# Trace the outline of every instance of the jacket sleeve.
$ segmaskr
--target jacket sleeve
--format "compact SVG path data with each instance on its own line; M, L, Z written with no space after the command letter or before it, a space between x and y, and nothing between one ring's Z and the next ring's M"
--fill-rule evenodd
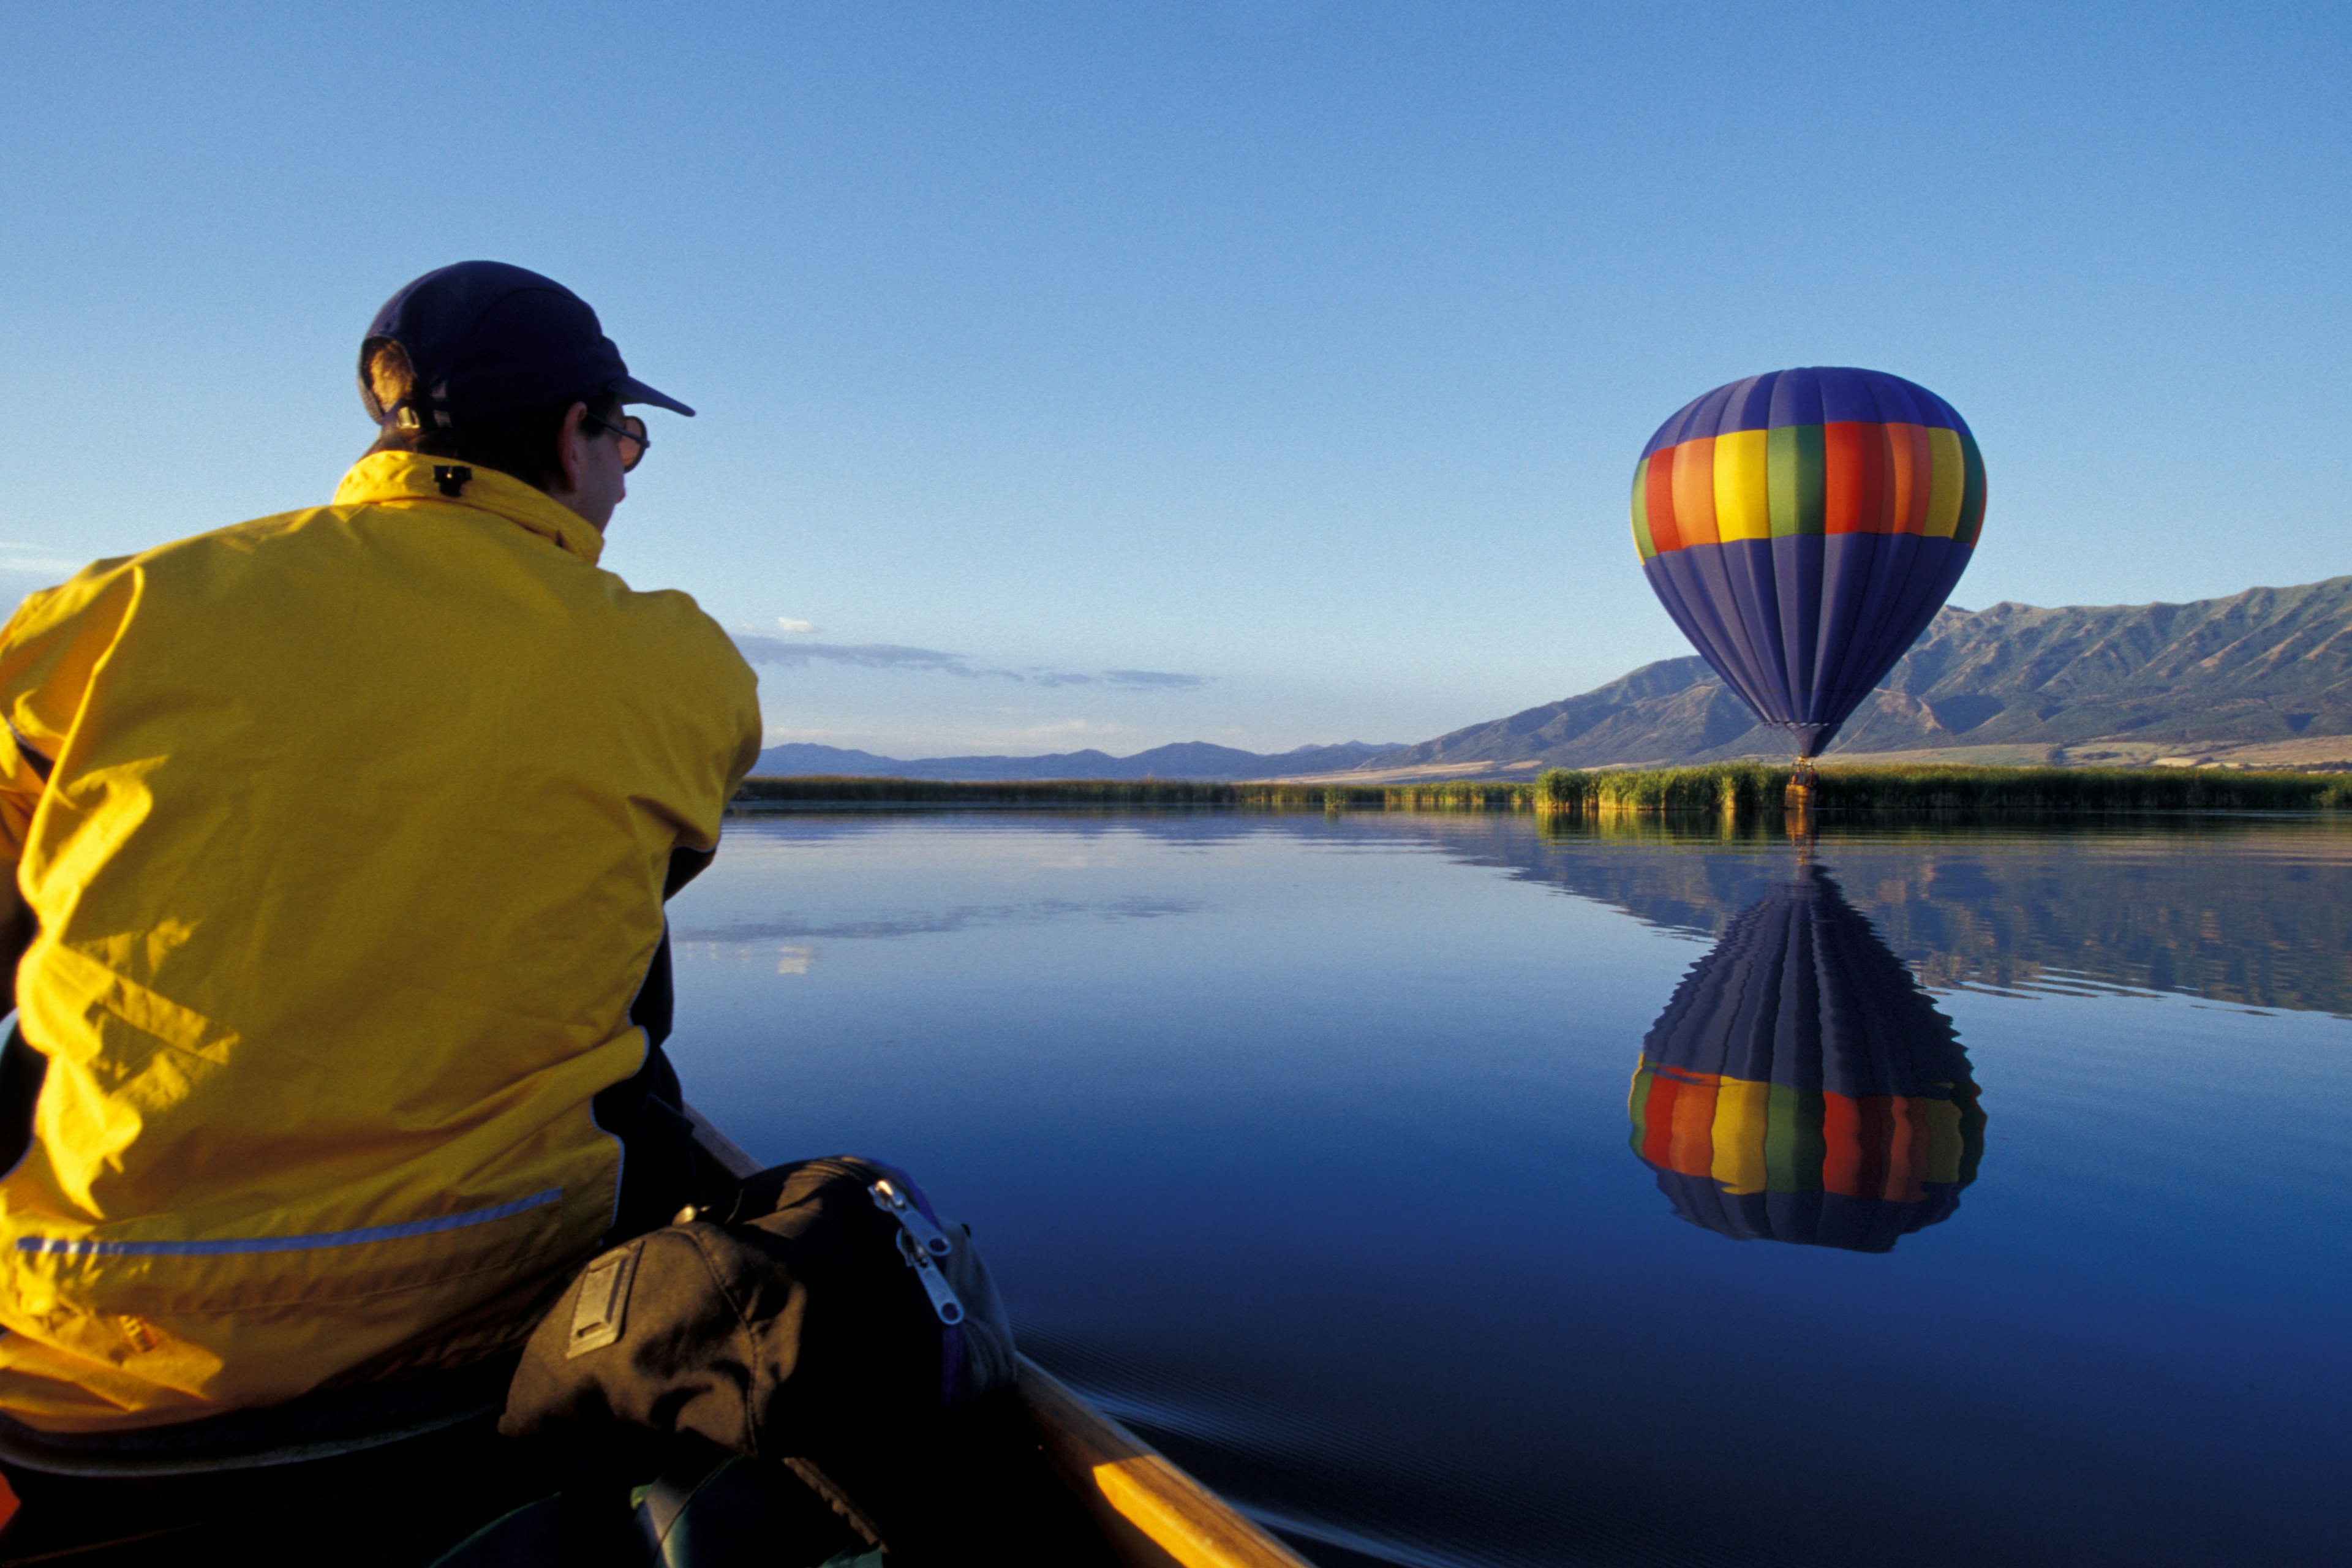
M55 763L83 705L94 671L110 646L125 608L135 596L136 584L120 562L101 562L85 570L66 584L28 595L0 632L0 857L12 867L21 860L29 838L30 824Z
M16 875L30 837L30 824L44 787L48 768L30 749L18 745L12 727L0 727L0 859L5 859L0 885L0 982L5 982L9 1005L16 1005L14 977L16 966L37 931L36 924ZM17 1122L9 1110L5 1070L0 1070L0 1127L14 1128Z
M757 760L762 736L757 676L730 637L682 591L666 589L638 594L614 579L614 600L625 613L622 635L602 638L595 647L626 727L635 763L654 793L640 801L669 824L673 847L707 854L716 850L727 805Z
M716 776L720 783L715 804L713 832L707 844L696 844L690 839L683 840L672 861L672 879L664 895L667 899L708 865L718 847L716 826L757 761L762 737L756 677L730 642L726 647L724 670L731 710L725 728L732 731L731 752L724 751Z
M12 868L21 859L29 839L31 820L46 784L47 762L18 742L12 728L0 731L0 858Z
M717 786L716 799L709 802L711 833L706 843L688 836L681 842L698 850L716 851L718 822L758 759L763 735L756 674L730 637L696 609L706 639L697 685L708 705L702 729L710 769L705 779Z
M22 889L18 872L30 840L32 824L58 757L126 605L134 597L134 584L110 562L90 566L66 585L28 595L0 632L0 866L5 866L5 888L0 888L0 979L8 978L36 931Z
M756 676L751 676L749 691L738 714L738 735L736 753L728 772L725 798L731 801L755 765L761 750L763 735L756 692Z

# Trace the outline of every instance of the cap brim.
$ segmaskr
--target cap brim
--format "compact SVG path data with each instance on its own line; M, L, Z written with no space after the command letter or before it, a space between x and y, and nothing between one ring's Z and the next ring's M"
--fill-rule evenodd
M607 390L618 395L624 404L648 404L663 407L687 416L695 416L695 409L632 377L625 376L609 386Z

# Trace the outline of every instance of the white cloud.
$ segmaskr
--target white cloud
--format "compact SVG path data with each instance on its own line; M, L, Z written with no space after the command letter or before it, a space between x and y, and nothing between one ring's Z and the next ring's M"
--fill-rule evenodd
M786 633L805 635L819 633L822 628L808 621L791 617L780 616L776 618L778 626Z
M88 562L57 555L51 547L10 542L0 542L0 572L68 576L81 570Z
M1111 669L1094 674L1033 668L1024 670L975 667L961 654L903 645L795 642L755 632L739 631L730 634L744 657L752 663L803 668L821 662L872 668L927 670L966 678L992 677L1050 689L1098 683L1131 690L1191 690L1208 685L1214 677L1150 670ZM803 622L782 621L788 630L815 630Z
M1205 685L1213 678L1191 674L1130 669L1113 669L1103 672L1102 679L1111 684L1133 689L1194 689Z
M786 667L803 667L821 661L876 668L913 668L933 670L970 678L982 673L971 668L961 657L949 652L898 645L879 644L849 645L785 642L779 638L754 634L736 633L733 638L745 658L752 662Z

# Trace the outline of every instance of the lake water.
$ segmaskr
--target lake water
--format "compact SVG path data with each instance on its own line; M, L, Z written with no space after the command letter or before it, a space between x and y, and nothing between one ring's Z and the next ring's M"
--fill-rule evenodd
M699 1104L762 1159L869 1152L909 1167L985 1248L1032 1353L1324 1564L2342 1563L2352 1546L2352 825L2227 820L2075 831L1822 832L1807 849L1780 837L1548 831L1525 816L958 813L734 819L715 868L677 900L679 1068Z

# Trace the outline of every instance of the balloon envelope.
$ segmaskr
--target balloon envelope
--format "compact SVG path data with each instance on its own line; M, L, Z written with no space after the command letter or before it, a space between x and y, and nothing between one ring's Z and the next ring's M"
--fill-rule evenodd
M1810 871L1734 917L1716 948L1685 976L1647 1037L1630 1098L1633 1149L1653 1168L1680 1217L1721 1234L1877 1252L1953 1213L1982 1155L1984 1120L1956 1031L1829 878Z
M1961 416L1933 393L1889 374L1850 368L1801 368L1759 375L1720 387L1685 406L1656 431L1636 468L1632 498L1633 529L1647 578L1671 616L1708 664L1769 724L1790 730L1801 756L1815 756L1933 618L1967 566L1980 530L1986 498L1983 460Z

